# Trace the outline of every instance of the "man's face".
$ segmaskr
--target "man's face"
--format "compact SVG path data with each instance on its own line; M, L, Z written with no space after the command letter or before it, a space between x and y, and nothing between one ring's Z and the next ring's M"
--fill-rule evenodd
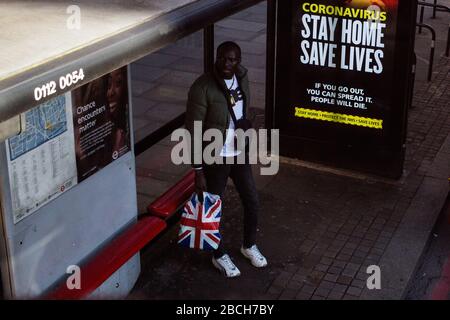
M232 49L226 49L218 51L217 55L216 64L217 70L221 76L225 79L231 79L236 72L239 64L240 64L241 58L239 54L236 49L230 48Z

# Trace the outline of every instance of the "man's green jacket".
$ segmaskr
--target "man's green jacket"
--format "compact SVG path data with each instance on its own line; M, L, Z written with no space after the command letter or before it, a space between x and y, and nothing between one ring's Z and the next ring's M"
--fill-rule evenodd
M202 147L197 150L193 148L194 140L194 121L201 121L203 132L211 128L219 129L222 132L223 142L225 142L226 135L225 134L231 120L229 109L231 105L230 95L227 88L224 80L215 72L205 73L196 80L191 87L188 96L187 107L185 124L186 128L191 134L191 162L194 167L199 167L202 163L194 163L194 159L202 159L202 154L198 154L195 158L195 153L203 152L205 144L200 141L195 141ZM247 108L250 103L249 83L247 73L247 69L239 65L236 75L237 80L243 95L243 113L245 118Z

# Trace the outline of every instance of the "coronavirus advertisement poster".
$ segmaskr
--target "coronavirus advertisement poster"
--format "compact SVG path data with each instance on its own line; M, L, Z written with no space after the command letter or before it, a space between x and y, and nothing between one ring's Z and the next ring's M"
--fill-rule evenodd
M365 1L347 1L341 6L322 4L318 2L298 1L295 38L297 50L293 51L298 62L296 77L301 76L302 89L298 93L298 105L293 105L292 115L296 118L338 123L348 126L358 126L370 128L376 131L383 130L385 122L389 120L383 106L390 105L385 91L392 89L394 53L394 38L396 26L397 1L368 1L379 4L367 7L361 3Z
M299 0L280 2L280 10L284 11L278 18L278 61L276 111L277 123L282 133L311 140L320 140L336 145L356 146L369 145L391 145L393 135L399 133L399 122L404 113L404 106L397 105L395 99L399 93L396 81L396 58L398 54L398 0L327 0L310 1ZM283 25L290 21L289 29ZM281 48L290 53L283 53Z

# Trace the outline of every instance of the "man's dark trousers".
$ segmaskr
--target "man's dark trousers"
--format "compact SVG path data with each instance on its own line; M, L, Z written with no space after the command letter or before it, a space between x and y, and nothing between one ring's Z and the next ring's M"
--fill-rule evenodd
M224 164L217 164L207 165L203 167L205 177L207 185L207 192L218 195L222 198L229 177L231 178L241 199L244 209L244 239L243 244L245 248L249 248L256 243L256 237L258 218L260 207L258 196L252 172L251 165L247 163L243 164L237 164L236 156L234 159L234 164L227 164L224 159ZM221 257L225 253L222 240L218 249L214 251L214 257L217 258Z

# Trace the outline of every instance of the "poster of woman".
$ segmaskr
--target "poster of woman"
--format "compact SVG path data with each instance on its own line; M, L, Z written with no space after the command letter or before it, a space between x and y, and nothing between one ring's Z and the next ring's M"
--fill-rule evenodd
M123 67L91 82L73 91L72 92L72 99L76 156L78 175L78 181L82 181L110 163L130 151L129 100L127 74L127 67Z
M127 80L127 75L126 68L122 68L114 71L109 74L107 78L107 109L109 118L113 125L112 130L112 152L111 154L114 159L129 151L130 147L129 145L130 141L129 137L128 114L128 103Z

